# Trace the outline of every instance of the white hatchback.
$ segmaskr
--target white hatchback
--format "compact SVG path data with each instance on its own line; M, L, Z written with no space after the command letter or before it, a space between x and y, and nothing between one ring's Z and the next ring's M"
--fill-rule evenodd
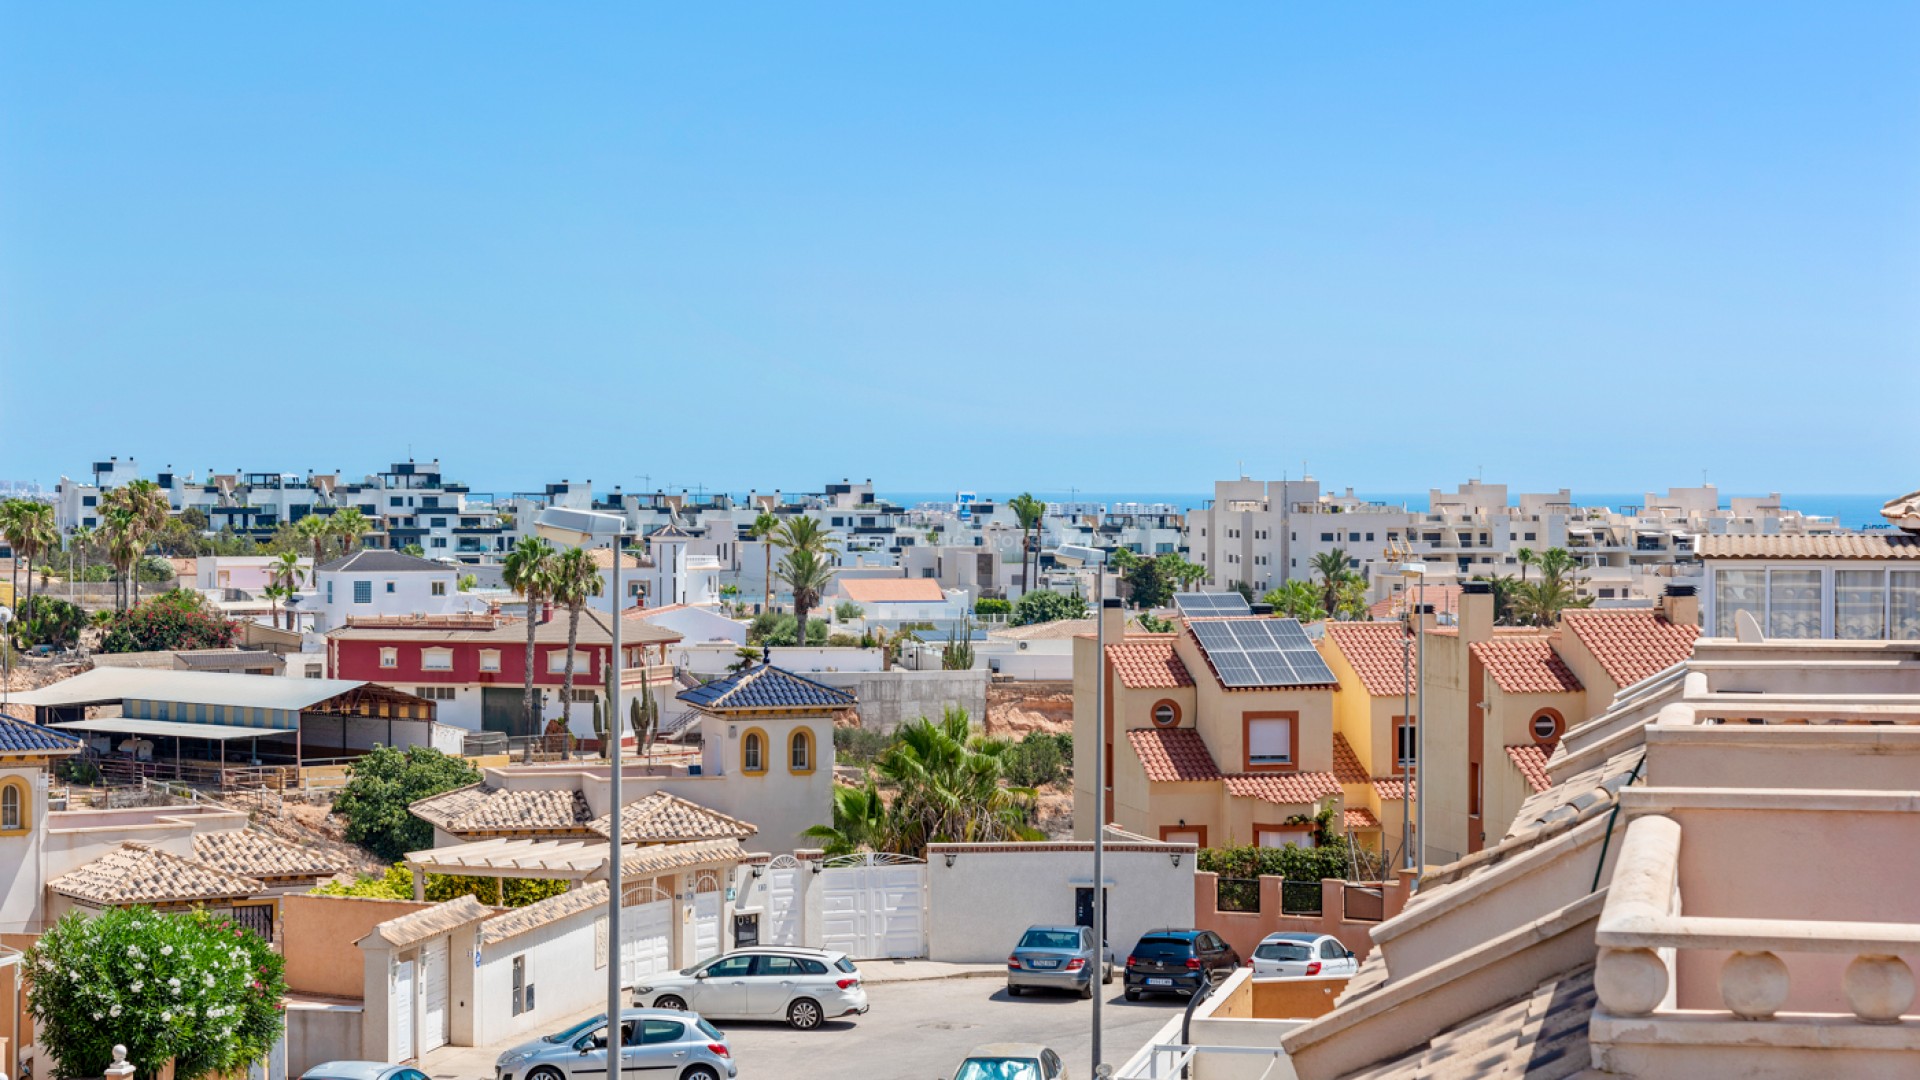
M1354 954L1336 938L1331 935L1303 933L1275 933L1269 935L1258 944L1248 962L1256 977L1350 976L1357 972L1358 962Z
M845 953L796 948L755 947L724 954L674 973L649 977L633 988L633 1006L693 1011L712 1019L745 1020L784 1020L799 1031L817 1028L825 1019L867 1013L869 1005L857 968Z

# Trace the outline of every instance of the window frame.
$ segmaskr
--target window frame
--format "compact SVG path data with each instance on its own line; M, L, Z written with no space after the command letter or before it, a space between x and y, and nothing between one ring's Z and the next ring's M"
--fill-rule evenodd
M768 771L767 755L770 741L765 731L757 726L742 732L740 740L740 770L743 775L764 776ZM750 750L758 759L757 765L750 763L749 756Z
M398 668L398 647L387 646L379 648L379 668L390 670Z
M420 666L422 671L450 672L454 670L454 653L451 648L439 647L423 647L420 651Z
M1566 730L1567 725L1564 717L1558 710L1551 708L1537 709L1528 722L1528 734L1535 744L1545 747L1550 747L1556 744ZM1539 734L1538 725L1542 719L1550 720L1554 728L1546 737Z
M1298 771L1300 752L1300 715L1298 710L1267 710L1263 711L1247 711L1242 714L1242 754L1244 770L1250 772ZM1251 744L1251 737L1255 723L1285 721L1288 725L1288 758L1285 762L1273 761L1256 761Z
M352 604L373 604L373 584L371 580L365 579L353 580Z
M791 733L786 742L788 773L795 775L812 775L817 769L816 741L811 730L805 727L798 727ZM805 747L805 762L799 766L795 764L796 751L803 746Z
M0 780L0 836L23 835L31 831L33 822L32 807L32 794L25 779L17 776ZM6 822L7 802L11 798L14 821L10 824Z
M1178 703L1170 699L1159 699L1152 707L1149 714L1152 724L1157 728L1167 729L1179 727L1182 717L1182 711ZM1162 709L1171 710L1171 718L1163 722L1160 715Z

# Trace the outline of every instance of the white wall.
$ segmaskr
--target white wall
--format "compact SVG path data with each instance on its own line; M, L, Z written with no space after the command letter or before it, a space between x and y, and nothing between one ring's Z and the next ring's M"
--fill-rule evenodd
M283 1041L287 1076L298 1076L314 1066L330 1061L354 1059L361 1053L364 1006L295 1001L289 1003L285 1014L286 1028Z
M1002 960L1028 926L1075 924L1075 888L1091 886L1092 844L1043 843L996 845L932 845L928 855L930 960L957 963L988 963ZM1187 845L1115 845L1142 850L1108 850L1102 872L1108 884L1108 945L1122 959L1141 935L1152 929L1193 926L1194 851ZM1179 867L1171 865L1174 852L1181 855ZM945 865L948 852L954 854L954 866Z
M1070 680L1072 676L1072 639L1019 640L989 640L975 643L975 669L1018 680Z
M28 810L32 827L21 835L0 837L0 932L22 933L39 931L44 880L42 876L42 852L46 811L47 774L38 767L0 768L0 778L19 778L27 781L32 805Z
M476 976L475 1043L485 1045L522 1035L543 1034L556 1028L560 1019L606 1004L605 964L598 951L596 926L604 917L604 911L598 909L577 914L505 940L484 945ZM535 1009L515 1017L512 1012L512 969L514 957L526 956L527 978L535 987Z
M458 591L457 584L462 569L448 567L438 570L419 570L395 573L319 572L314 583L303 588L302 610L318 612L317 633L343 627L348 617L485 612L488 606L484 598ZM370 603L353 603L355 581L369 581L372 591ZM444 595L433 595L434 582L442 583ZM389 583L394 587L392 592L386 591Z
M747 625L707 609L696 607L682 607L655 615L645 615L643 620L651 624L680 634L684 642L693 645L712 642L719 638L735 646L746 644Z

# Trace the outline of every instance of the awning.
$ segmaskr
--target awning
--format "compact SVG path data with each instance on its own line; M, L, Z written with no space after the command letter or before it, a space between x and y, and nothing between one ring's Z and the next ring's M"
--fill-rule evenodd
M66 731L207 739L218 741L293 735L292 731L272 729L121 717L105 717L49 726Z

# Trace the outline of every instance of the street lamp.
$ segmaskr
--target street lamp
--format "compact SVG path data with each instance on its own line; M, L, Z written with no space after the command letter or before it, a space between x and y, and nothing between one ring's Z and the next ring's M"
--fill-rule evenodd
M1121 605L1119 598L1104 598L1104 564L1107 557L1104 551L1095 548L1086 563L1092 566L1095 575L1096 657L1095 721L1096 727L1094 779L1094 819L1095 829L1092 878L1093 930L1096 944L1095 971L1088 977L1095 990L1091 1000L1092 1008L1091 1055L1094 1075L1102 1076L1102 1015L1103 995L1098 988L1105 970L1107 950L1104 879L1104 839L1106 824L1106 710L1105 607Z
M1412 778L1408 777L1403 753L1402 764L1403 844L1407 855L1406 860L1407 870L1424 865L1424 810L1426 790L1424 764L1424 686L1426 670L1424 660L1425 633L1422 620L1425 613L1424 586L1427 567L1419 561L1400 564L1399 570L1404 582L1416 583L1418 592L1410 627L1418 638L1418 662L1419 682L1417 703L1413 715L1413 736L1415 751ZM1413 812L1412 833L1408 833L1409 797L1417 790L1417 809ZM1416 862L1415 837L1419 845L1420 856ZM1406 688L1403 684L1403 709L1405 705ZM1418 878L1412 887L1418 888Z
M620 543L626 523L623 515L550 507L541 511L534 524L537 534L553 543L585 548L606 541L612 545L611 656L608 668L609 735L609 788L613 823L609 840L608 940L610 949L607 978L607 1062L620 1063L620 1026L622 1013L620 945L621 933L623 821L622 778L620 751L624 721L619 708L621 648ZM531 620L535 613L529 610L526 616Z

